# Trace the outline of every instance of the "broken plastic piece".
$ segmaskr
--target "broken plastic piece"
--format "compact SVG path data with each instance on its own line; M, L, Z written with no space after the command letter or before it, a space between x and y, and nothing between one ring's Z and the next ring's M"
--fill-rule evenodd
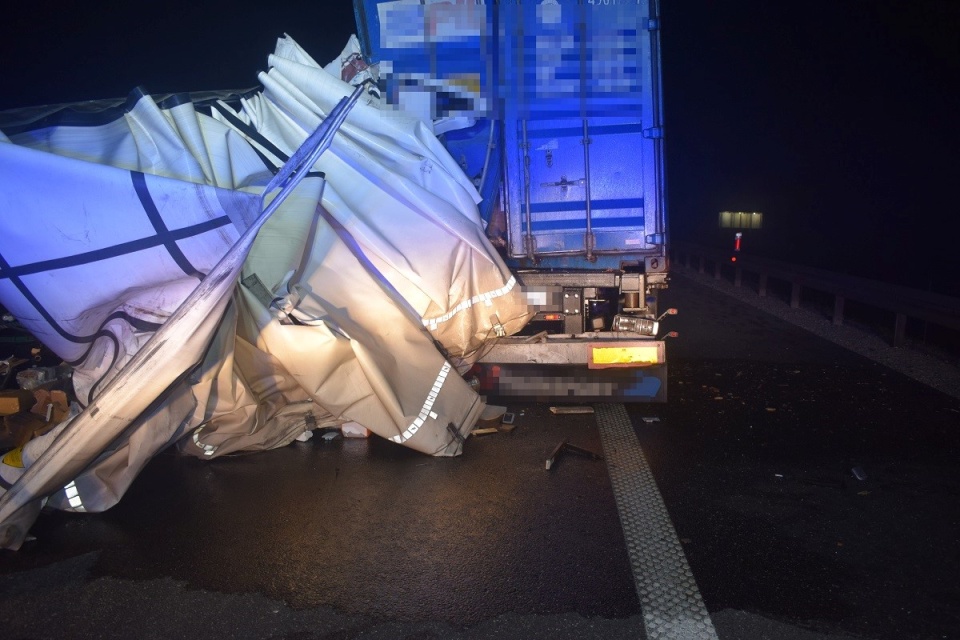
M660 421L659 417L655 416L643 416L642 419L644 423L656 423L660 422Z
M345 438L368 438L370 435L370 430L356 422L351 421L343 424L340 426L342 434Z
M861 481L865 480L867 476L865 472L861 467L857 466L852 468L852 473L857 480Z

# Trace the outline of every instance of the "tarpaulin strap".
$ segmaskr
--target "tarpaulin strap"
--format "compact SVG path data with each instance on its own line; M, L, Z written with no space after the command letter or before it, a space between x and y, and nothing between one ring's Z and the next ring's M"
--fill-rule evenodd
M439 324L446 322L456 315L456 314L469 308L475 304L484 303L488 306L492 305L492 300L507 294L511 291L516 284L515 276L511 276L507 283L502 287L493 291L479 294L468 300L463 301L447 313L436 318L428 319L423 319L423 324L432 331L437 329Z
M282 163L287 163L290 157L250 124L243 122L229 107L219 102L211 104L223 117L228 125L232 127L242 135L246 137L252 148L260 158L268 170L275 175L282 170L284 166L278 166L265 155L261 149L271 154ZM307 175L311 177L323 176L321 172L312 172Z
M449 362L445 361L442 366L433 386L429 392L418 416L413 422L402 434L392 437L391 440L400 444L413 437L428 418L437 419L438 415L431 410L448 375L452 368Z
M278 172L280 167L273 162L262 152L261 148L270 153L282 163L287 161L289 157L269 140L261 134L251 125L244 122L239 118L225 105L215 101L210 106L221 114L228 124L247 138L251 142L251 146L269 171L274 174Z
M79 495L79 492L74 481L72 481L64 487L64 491L69 504L74 511L85 512L86 510Z

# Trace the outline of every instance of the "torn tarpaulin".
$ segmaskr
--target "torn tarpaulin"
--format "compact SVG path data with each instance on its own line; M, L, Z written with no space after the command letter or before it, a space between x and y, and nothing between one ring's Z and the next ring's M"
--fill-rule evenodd
M213 118L183 100L161 106L143 94L107 124L58 126L16 131L0 147L0 208L20 215L0 217L0 302L55 352L76 366L77 395L86 407L0 502L3 546L18 547L42 497L54 506L99 511L113 505L149 458L174 440L187 452L204 458L287 445L308 427L353 421L389 439L431 454L456 455L483 405L457 373L499 324L513 333L530 317L512 277L482 233L473 187L423 124L396 111L384 112L375 96L364 94L310 175L264 225L231 275L213 284L207 275L256 219L259 195L274 172L353 87L328 75L289 39L282 39L263 77L264 91L246 97L238 110L220 104ZM186 324L168 328L176 365L160 376L148 366L160 345L148 342L172 317L200 283L217 285L215 304ZM116 389L149 376L149 394L117 404ZM235 285L237 277L261 282L262 291ZM125 425L113 435L102 429L105 420ZM349 233L338 234L321 212Z

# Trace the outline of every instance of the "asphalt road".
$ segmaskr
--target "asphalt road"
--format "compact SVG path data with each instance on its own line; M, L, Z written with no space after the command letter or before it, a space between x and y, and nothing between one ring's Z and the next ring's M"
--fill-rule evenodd
M0 615L4 638L643 638L645 629L605 462L566 456L548 473L543 462L560 440L602 451L594 416L553 416L546 405L512 403L518 425L514 432L471 439L458 459L431 459L380 440L313 440L262 454L206 462L166 453L153 460L118 506L105 514L44 513L33 530L37 538L18 552L0 552ZM952 398L680 276L665 297L682 312L671 321L681 337L670 343L670 401L665 405L631 405L629 413L720 639L828 639L960 638L960 500L960 401Z

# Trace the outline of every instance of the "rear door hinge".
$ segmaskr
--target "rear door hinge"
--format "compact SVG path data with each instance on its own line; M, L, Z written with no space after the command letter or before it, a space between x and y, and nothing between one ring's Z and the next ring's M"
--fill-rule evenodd
M664 132L662 126L648 128L643 130L643 134L644 138L651 139L659 139L663 138Z
M654 245L662 245L665 241L665 237L663 233L656 233L654 234L646 235L645 239L647 244Z

